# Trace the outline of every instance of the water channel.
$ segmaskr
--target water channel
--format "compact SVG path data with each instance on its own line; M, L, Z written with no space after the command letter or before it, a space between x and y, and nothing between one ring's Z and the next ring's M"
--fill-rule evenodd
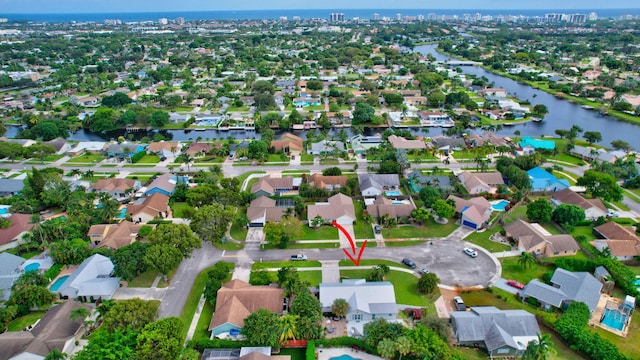
M604 116L597 112L584 109L580 106L557 98L549 94L512 80L489 72L479 67L473 66L462 66L463 73L475 75L479 77L484 76L497 87L505 88L508 93L518 98L531 101L532 105L540 103L544 104L548 107L549 111L542 122L531 122L505 127L496 133L505 136L512 136L517 129L522 136L535 136L548 135L555 136L555 129L568 129L574 124L578 125L586 131L597 131L601 133L603 140L600 144L604 146L609 146L612 140L620 139L627 142L636 149L640 149L640 126L620 121L610 116ZM254 131L243 131L235 130L221 131L214 128L202 131L190 130L164 130L158 131L169 139L183 141L200 139L225 139L229 137L239 140L260 138L260 134ZM79 141L100 141L114 139L123 134L122 130L102 136L87 130L80 130L70 135L69 139ZM439 61L444 61L451 58L441 53L436 50L437 45L417 46L414 50L424 55L431 54ZM429 128L427 132L421 129L414 130L421 136L432 136L442 134L442 128ZM146 136L152 137L155 131L143 131L135 134L136 139ZM19 129L13 126L8 128L6 137L15 137ZM370 135L380 131L379 129L365 128L365 134ZM306 131L294 131L296 135L306 138ZM340 130L332 129L328 134L335 135ZM278 131L276 135L284 132Z

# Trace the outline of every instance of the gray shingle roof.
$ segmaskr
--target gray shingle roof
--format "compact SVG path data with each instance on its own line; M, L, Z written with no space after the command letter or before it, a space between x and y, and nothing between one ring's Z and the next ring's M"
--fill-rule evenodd
M545 284L535 279L528 283L523 292L523 296L536 298L538 300L556 307L561 307L562 303L566 301L575 301L585 303L591 311L594 311L600 298L600 292L602 288L602 284L590 274L586 272L571 272L561 268L557 268L551 280L553 286Z

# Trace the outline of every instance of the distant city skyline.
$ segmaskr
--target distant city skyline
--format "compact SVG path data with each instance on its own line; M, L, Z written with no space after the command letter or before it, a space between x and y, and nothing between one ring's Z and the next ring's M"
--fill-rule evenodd
M320 3L310 2L302 2L298 0L245 0L237 2L223 2L216 0L156 0L152 1L146 0L39 0L0 0L0 14L25 13L105 13L128 12L159 12L200 11L265 10L352 9L423 9L427 11L465 9L510 10L533 10L537 9L556 10L596 11L600 9L615 9L640 8L640 5L621 0L610 0L606 2L599 0L539 0L533 1L489 0L481 2L477 0L458 0L451 2L447 2L432 0L398 0L394 1L382 0L326 0Z

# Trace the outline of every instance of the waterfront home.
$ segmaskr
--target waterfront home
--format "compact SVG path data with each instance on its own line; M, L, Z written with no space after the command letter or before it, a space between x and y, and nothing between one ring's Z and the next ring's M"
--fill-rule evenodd
M334 154L338 154L344 152L345 148L344 147L344 143L337 141L323 140L316 143L312 143L310 148L307 152L312 155Z
M269 146L277 151L282 151L290 155L299 156L304 148L304 144L303 139L290 133L286 133L281 136L279 140L272 140Z
M406 138L394 135L388 137L389 144L395 149L399 149L412 150L417 149L419 150L426 149L426 143L421 140L407 140Z
M91 246L98 248L109 248L115 250L121 247L129 245L137 240L137 234L141 226L125 220L115 224L98 224L90 226L87 236L89 237Z

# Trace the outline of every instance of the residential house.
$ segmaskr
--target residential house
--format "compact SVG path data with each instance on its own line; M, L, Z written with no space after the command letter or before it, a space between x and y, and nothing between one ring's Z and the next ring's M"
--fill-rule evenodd
M370 136L356 135L350 139L351 144L353 150L355 154L359 154L366 153L370 149L379 147L383 141L382 137L378 136Z
M126 220L116 224L102 224L92 225L89 230L87 236L89 237L91 246L99 248L109 248L115 250L121 247L129 245L137 240L137 235L139 230L142 225L135 224Z
M177 156L175 155L180 153L180 146L178 142L169 142L162 141L158 142L152 142L147 149L149 153L157 155L161 157L165 157L169 159L173 159Z
M606 217L608 210L604 204L600 199L587 199L569 188L565 188L552 194L551 201L556 207L562 204L568 204L575 205L581 208L585 211L585 219L594 220L598 219L600 217Z
M388 137L389 142L394 149L398 149L413 150L415 149L419 150L426 149L426 143L421 140L408 140L403 137L401 137L394 135Z
M364 174L358 174L359 185L360 191L363 197L376 197L382 195L387 191L397 191L400 186L400 181L397 174L370 174L366 173Z
M103 152L107 147L107 143L105 142L91 141L93 142L82 142L78 143L75 147L68 151L67 154L71 156L77 156L86 153L99 154Z
M138 145L130 143L115 143L107 146L105 152L108 157L130 157L139 152L145 151L146 145Z
M308 212L309 226L313 226L313 219L319 216L323 219L324 223L331 223L334 221L339 224L344 225L351 225L356 219L355 210L352 198L343 194L339 193L327 199L327 202L317 203L308 206Z
M185 176L176 176L169 173L164 173L156 178L147 186L147 190L145 191L145 195L149 196L155 193L160 193L168 196L172 195L178 182L188 183L188 178Z
M626 157L626 153L618 151L612 151L608 152L604 149L600 148L598 149L591 147L585 147L577 145L571 150L571 154L581 157L583 160L592 161L596 160L601 162L614 163L617 159Z
M443 152L448 156L450 152L462 150L467 148L464 138L452 138L444 136L438 136L440 135L432 137L432 142L439 152Z
M608 248L611 253L611 255L621 261L628 261L633 260L635 256L640 256L640 237L636 235L634 228L620 225L615 222L611 221L594 228L593 233L599 238L592 242L592 243L598 250L603 251Z
M25 259L19 256L11 254L7 252L2 252L0 255L0 301L5 301L9 299L11 291L11 288L16 279L21 275L22 271L21 266L25 261Z
M0 178L0 197L10 197L15 195L21 192L24 187L24 180L20 179L16 179Z
M557 267L551 279L551 285L546 284L536 279L530 281L520 293L520 297L524 300L527 298L535 298L543 309L550 309L551 307L560 308L566 308L571 302L584 302L592 313L594 311L600 299L600 292L603 286L601 282L589 273L585 272L573 272Z
M188 148L182 152L182 153L190 156L194 158L200 158L211 152L213 148L213 145L208 143L195 142L191 144L190 144Z
M456 212L460 215L460 224L475 229L480 229L487 223L491 215L492 210L491 203L483 197L475 197L467 200L453 195L449 195L448 200L454 200Z
M280 178L271 177L270 174L259 179L256 183L252 185L251 192L257 196L279 196L284 193L294 190L294 180L292 176L287 176Z
M66 139L64 139L60 137L59 137L52 140L41 143L44 145L52 146L55 150L57 155L58 154L63 154L65 153L73 147L71 145L67 143Z
M445 190L449 190L453 189L449 176L437 175L425 175L419 170L415 170L408 174L408 178L414 191L418 192L422 187L429 186L433 186Z
M449 115L445 113L439 112L419 111L418 115L423 126L432 127L453 127L455 123L454 122Z
M216 349L212 348L204 349L203 354L200 360L270 360L272 359L277 360L287 360L291 357L287 355L271 355L272 351L271 347L240 347L242 348L227 349L229 348Z
M275 200L265 196L260 196L252 201L247 209L247 217L249 220L249 227L263 227L269 222L279 222L282 218L286 210L289 206L283 206Z
M344 143L337 141L323 140L316 143L312 143L310 148L307 152L312 155L333 154L337 154L341 153L345 151Z
M493 306L484 306L482 307L471 307L469 311L456 311L450 312L454 336L458 345L475 347L482 346L487 350L491 359L522 357L530 341L537 341L537 336L541 334L538 324L534 315L524 310L501 310Z
M391 200L383 196L379 196L371 203L366 206L367 213L380 222L382 218L388 215L391 219L406 218L410 218L412 211L416 209L414 205L411 201L405 200L401 201Z
M348 181L348 177L343 175L333 176L325 176L319 173L317 173L306 177L306 182L311 186L328 190L329 191L338 190L346 186Z
M139 180L135 180L116 178L107 178L98 180L93 187L93 191L100 193L108 193L114 200L119 201L123 200L127 198L141 188L141 183Z
M383 319L390 322L397 322L398 307L395 296L393 284L387 281L377 282L367 282L363 279L343 279L341 283L321 283L319 286L319 298L323 312L331 312L331 308L336 299L345 299L349 304L349 311L345 317L349 325L349 336L361 336L364 334L363 327L369 322L378 319Z
M94 302L100 299L105 300L110 300L120 286L120 279L116 277L112 277L114 266L110 259L100 254L96 254L84 260L80 266L65 280L57 291L60 296L64 298L79 299L84 302Z
M491 172L481 172L475 173L467 171L463 171L457 176L460 182L468 192L469 194L490 193L496 193L498 184L499 185L505 184L501 173L497 171Z
M507 236L513 239L517 242L517 248L522 251L529 252L547 257L564 256L568 256L575 255L580 248L577 242L571 235L563 234L553 235L546 231L543 227L536 223L532 224L519 219L504 227Z
M478 95L482 97L490 96L497 97L505 98L507 95L507 90L503 88L486 88L477 91Z
M217 292L216 307L209 326L211 333L211 339L229 334L233 332L239 332L244 326L244 319L253 313L261 309L265 309L275 313L282 314L283 308L284 290L278 287L264 286L253 286L241 280L236 279L224 284Z
M137 223L146 223L156 218L169 218L169 201L170 197L158 192L146 197L137 199L134 203L127 206L126 213L131 216L131 219Z
M76 347L76 342L80 340L84 332L85 327L81 321L71 319L71 315L75 309L82 308L91 311L89 306L74 300L69 300L50 308L31 330L27 331L11 332L6 332L0 335L0 360L40 360L45 358L51 352L56 348L69 356Z
M569 182L565 179L558 179L552 174L548 172L540 167L536 167L527 171L531 182L533 192L554 192L562 190L570 187Z
M290 133L286 133L281 136L279 140L272 140L269 146L277 151L282 151L290 155L299 156L304 149L304 144L303 139Z
M23 236L33 228L35 224L31 223L31 215L27 214L15 214L15 213L5 218L9 220L11 224L8 228L0 229L0 251L4 251L18 246L24 243Z

